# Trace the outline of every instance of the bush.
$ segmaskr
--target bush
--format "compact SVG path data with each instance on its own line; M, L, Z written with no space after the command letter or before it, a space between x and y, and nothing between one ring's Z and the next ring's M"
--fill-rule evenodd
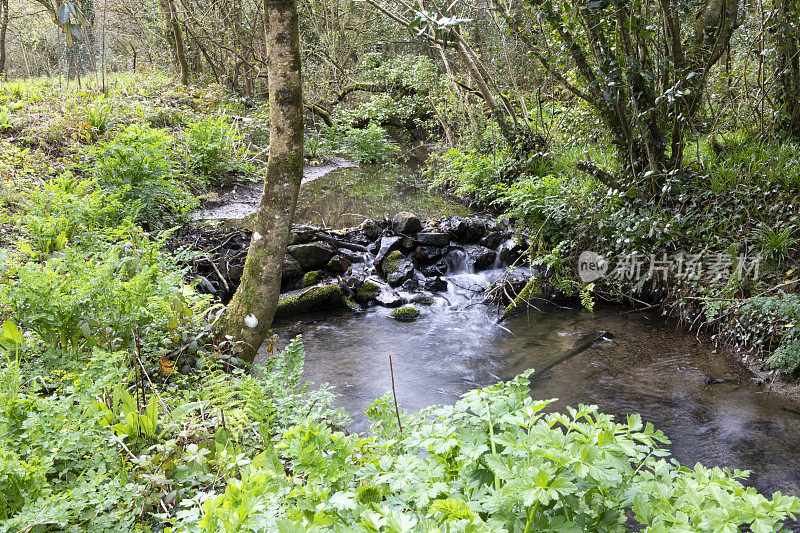
M98 149L93 172L99 183L123 202L132 219L151 230L160 230L171 226L196 205L196 199L191 196L185 186L176 180L175 164L171 158L173 138L163 132L139 125L131 125L113 140Z
M391 162L400 152L400 147L387 139L386 131L377 124L372 123L364 128L355 128L343 125L338 125L326 129L324 133L325 139L325 145L329 151L353 157L358 163L379 164L385 164Z
M168 345L183 340L196 329L207 299L183 288L183 271L177 266L177 260L160 251L161 243L140 238L108 246L106 250L87 256L85 252L68 248L41 263L30 262L10 267L3 275L2 281L6 286L0 300L11 312L12 317L25 328L35 331L50 349L60 349L74 352L81 348L110 347L133 350L135 337L142 335L145 350L152 351L161 343Z
M236 150L235 143L239 137L237 132L225 122L224 117L208 117L194 123L188 131L186 137L188 166L203 183L219 183L228 181L225 176L228 173L237 170L240 166L239 155Z
M95 180L80 180L67 172L30 192L25 215L20 219L26 230L27 243L21 247L34 256L45 255L62 249L69 243L85 245L91 244L107 230L123 223L126 214L122 203L116 195L100 189Z
M623 531L630 520L656 531L692 530L707 531L737 530L743 525L759 531L776 531L781 520L800 512L800 500L775 493L770 500L738 482L747 473L697 465L693 470L678 466L661 446L669 440L633 414L620 424L591 405L568 409L568 414L542 413L552 401L534 401L528 394L529 371L510 381L465 394L454 406L433 408L404 419L402 434L392 427L393 405L384 399L369 413L387 427L370 437L346 436L319 424L301 423L285 432L276 448L290 467L286 468L270 454L244 471L240 479L230 481L224 493L205 502L199 527L205 531L309 530L322 531Z

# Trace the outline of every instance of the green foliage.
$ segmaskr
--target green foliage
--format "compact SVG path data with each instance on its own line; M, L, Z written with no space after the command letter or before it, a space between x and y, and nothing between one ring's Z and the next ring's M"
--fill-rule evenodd
M145 348L152 349L161 342L166 345L184 340L197 323L206 300L183 287L182 273L175 260L160 250L161 243L140 237L114 245L87 257L84 252L68 248L41 263L25 263L14 265L5 273L3 281L9 283L2 295L2 303L10 309L13 317L26 328L33 330L49 347L75 351L80 347L108 346L132 347L138 330L151 334Z
M743 345L758 350L774 350L766 362L768 367L790 375L800 369L800 336L797 332L797 325L800 321L800 295L780 293L776 295L756 297L746 300L737 306L734 327L735 338Z
M51 180L40 188L35 188L30 191L25 215L20 219L26 230L27 241L19 246L30 255L41 258L63 249L68 243L87 246L103 240L110 235L109 228L123 224L125 217L125 210L119 198L98 187L96 180L78 180L69 171L56 178Z
M324 145L328 151L345 155L353 158L360 163L375 164L385 164L393 161L400 152L400 148L393 142L387 139L386 131L379 125L371 123L363 128L356 128L346 125L336 125L325 130L324 135Z
M508 150L486 154L482 154L476 151L464 151L454 148L441 155L433 156L431 164L435 166L434 185L446 185L454 188L457 194L468 197L476 203L485 204L497 199L504 187L501 178L502 170L507 161L508 155Z
M567 414L543 414L550 401L535 401L528 395L528 372L511 381L467 393L453 406L433 408L405 420L403 434L393 430L368 437L346 436L327 427L306 423L287 429L276 448L289 467L286 471L269 459L254 464L221 495L203 506L204 517L198 524L203 531L259 531L266 527L280 530L417 532L437 530L479 531L625 531L629 517L652 532L688 529L703 531L735 530L748 525L755 531L777 531L781 521L800 512L800 500L775 493L771 500L738 483L747 473L697 466L692 470L677 465L662 446L668 439L633 414L620 424L591 405L568 409ZM391 412L391 401L378 408Z
M185 186L176 181L175 164L170 158L173 139L159 130L154 130L145 126L133 125L128 127L112 141L97 149L97 159L93 168L94 175L100 183L123 202L132 219L149 229L158 230L169 227L196 204L196 200L189 193Z
M104 98L100 98L87 107L86 115L86 119L97 135L104 135L108 130L112 123L113 112L112 109L111 104L107 103Z
M237 131L227 123L223 117L206 117L194 123L187 132L186 137L188 166L200 180L201 183L226 183L230 181L226 174L238 170L241 166L241 155L235 146L240 137Z

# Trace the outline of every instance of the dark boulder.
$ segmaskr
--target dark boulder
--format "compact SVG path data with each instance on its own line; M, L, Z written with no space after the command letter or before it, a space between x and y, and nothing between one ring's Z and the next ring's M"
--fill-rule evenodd
M392 225L395 232L405 234L407 235L419 232L423 228L420 219L412 213L408 212L401 212L396 214L392 221Z
M479 244L488 248L495 250L508 238L508 233L501 231L495 231L486 234L480 241Z
M292 245L287 248L287 253L295 259L300 264L304 271L315 270L325 267L329 260L333 257L334 253L333 249L329 245L319 242L307 243L309 244Z
M351 266L351 262L340 253L331 258L328 262L326 267L329 272L333 274L342 274L346 272Z
M448 286L446 281L440 277L434 277L425 280L422 284L422 287L426 290L432 292L443 292L447 290Z
M375 298L375 301L380 305L384 307L391 308L396 308L403 305L407 302L394 291L385 287Z
M288 254L284 258L282 273L282 280L287 281L300 279L303 275L303 269L298 261Z
M416 240L419 245L424 246L447 247L450 243L450 236L446 233L438 233L430 232L428 233L420 233L416 235Z
M402 237L395 236L393 237L385 237L381 238L378 251L375 255L374 262L375 265L380 265L389 254L399 248Z
M360 231L367 240L371 242L376 240L380 237L381 233L381 229L378 225L374 220L368 219L363 222L360 227Z
M419 263L428 264L434 262L442 258L447 253L447 248L435 246L418 246L414 252L414 257Z
M464 250L468 257L468 260L473 267L475 271L491 269L495 262L496 254L493 250L480 245L466 245Z

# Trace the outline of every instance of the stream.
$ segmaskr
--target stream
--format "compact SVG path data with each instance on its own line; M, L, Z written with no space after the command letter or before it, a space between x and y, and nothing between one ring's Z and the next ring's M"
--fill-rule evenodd
M690 333L654 313L613 306L597 308L594 313L576 309L551 308L524 313L499 324L497 309L483 304L479 290L502 275L502 268L474 273L468 264L453 264L445 275L448 290L432 294L435 302L429 306L417 305L422 314L415 322L398 322L388 317L392 309L373 305L360 314L347 311L323 311L276 322L273 327L283 344L301 334L307 351L305 378L318 384L329 383L340 396L334 405L346 409L353 418L349 431L363 431L368 425L363 409L391 389L388 355L392 355L397 396L401 408L412 412L434 404L453 403L463 392L510 378L533 367L532 393L537 399L560 398L551 408L562 411L567 405L596 404L603 411L620 417L637 412L672 439L671 452L683 464L727 467L753 471L748 483L767 495L775 491L800 496L800 409L790 398L768 390L739 362L735 354L715 350L710 340ZM466 208L417 186L411 171L367 167L338 169L304 180L296 222L339 227L358 224L365 218L383 218L401 210L412 210L422 217L466 214ZM240 219L256 208L257 194L238 205L233 218ZM222 201L216 216L207 209L204 218L228 218L230 204ZM606 330L611 335L597 340Z

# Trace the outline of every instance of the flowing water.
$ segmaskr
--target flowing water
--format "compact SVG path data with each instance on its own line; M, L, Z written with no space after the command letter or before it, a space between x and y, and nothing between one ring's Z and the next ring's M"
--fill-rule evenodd
M449 291L437 294L434 306L421 307L422 318L410 324L389 319L390 309L374 307L361 314L326 313L276 324L276 330L284 342L301 333L307 350L306 377L316 383L330 382L341 396L336 402L355 418L350 431L361 431L368 425L363 410L391 388L387 354L392 354L397 396L402 409L417 410L433 404L453 402L465 391L508 379L529 368L545 370L533 375L533 395L537 398L560 398L552 407L558 410L580 403L596 404L605 412L621 416L637 412L669 436L674 456L683 463L753 470L750 482L764 493L779 491L800 496L800 463L794 460L800 452L800 412L788 400L755 384L753 376L731 354L715 352L707 340L696 338L655 314L614 307L601 308L592 313L579 310L557 309L522 314L498 326L496 310L480 303L477 290L501 274L500 269L477 274L458 270L447 277ZM593 342L603 330L614 336ZM726 382L707 385L707 379Z

